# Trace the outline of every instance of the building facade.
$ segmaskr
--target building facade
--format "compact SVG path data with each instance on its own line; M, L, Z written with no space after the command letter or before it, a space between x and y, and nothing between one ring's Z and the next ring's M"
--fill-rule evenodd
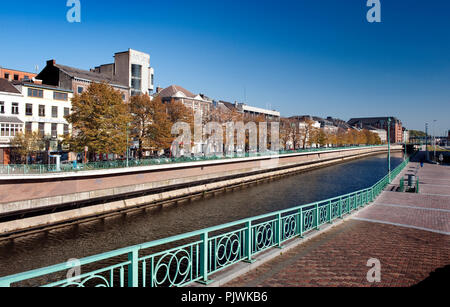
M37 79L42 80L42 84L70 91L75 94L81 94L88 88L91 83L95 82L100 83L104 82L108 84L116 90L120 92L124 101L128 101L130 94L130 89L127 84L123 84L118 80L108 75L79 69L59 64L54 60L47 61L46 67L37 75Z
M24 123L24 133L38 132L42 136L51 139L53 143L50 149L54 151L58 150L57 146L57 142L61 140L62 136L70 134L71 128L64 116L70 115L71 109L71 100L73 96L73 92L66 89L28 82L22 82L16 85L23 96L19 112L19 117Z
M261 116L265 118L266 120L271 121L279 121L281 116L280 112L274 110L270 110L251 106L247 105L243 103L237 103L236 106L238 110L238 111L251 118L252 117L256 117Z
M46 149L52 151L60 151L60 142L64 135L71 134L71 128L65 118L71 111L71 100L73 96L72 91L40 84L36 84L31 82L19 81L10 82L4 79L0 79L0 164L9 164L11 159L11 140L19 133L27 133L38 132L43 139L47 140Z
M194 94L180 86L172 85L164 89L158 90L155 96L160 97L163 103L169 103L173 101L177 101L183 103L187 108L192 110L194 114L198 111L202 112L201 113L202 117L206 117L211 112L212 104L212 100L205 96L200 94Z
M19 117L22 104L22 99L23 97L20 91L9 81L5 79L0 79L0 165L9 164L11 155L11 141L17 133L23 132L24 126L24 122Z
M35 73L28 72L17 70L0 67L0 78L2 78L10 81L14 81L31 80L36 77L37 74Z
M115 53L114 58L114 63L101 65L91 70L92 71L101 74L107 75L112 79L116 79L122 84L127 85L130 89L129 95L133 96L141 94L145 94L152 95L154 88L154 70L150 65L150 55L142 52L130 49L128 51Z
M403 127L401 121L394 117L375 117L373 118L353 118L348 121L349 125L361 128L363 128L366 126L370 126L374 127L378 129L383 129L390 134L390 143L403 143ZM388 131L388 120L392 120Z

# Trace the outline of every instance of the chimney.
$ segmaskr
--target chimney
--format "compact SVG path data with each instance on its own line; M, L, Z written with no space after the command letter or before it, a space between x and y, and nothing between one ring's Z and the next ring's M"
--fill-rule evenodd
M56 63L57 62L53 59L48 61L47 62L47 66L54 66Z
M156 87L156 94L159 94L163 89L160 87Z

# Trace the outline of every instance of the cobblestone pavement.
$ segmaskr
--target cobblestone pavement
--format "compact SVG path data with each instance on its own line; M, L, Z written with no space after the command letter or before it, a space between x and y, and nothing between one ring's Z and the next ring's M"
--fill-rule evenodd
M420 194L385 192L371 206L355 215L353 219L347 221L333 229L293 249L249 273L238 278L225 285L232 287L252 287L355 286L367 287L374 286L412 286L429 277L431 272L450 264L450 195L446 196L441 188L439 195L427 195L422 188ZM426 178L426 182L422 186L438 184L439 180L449 178L450 168L426 165L423 169L419 169L417 175ZM381 264L381 283L371 283L367 281L367 274L371 267L366 266L370 258L377 258ZM445 194L450 194L449 189Z

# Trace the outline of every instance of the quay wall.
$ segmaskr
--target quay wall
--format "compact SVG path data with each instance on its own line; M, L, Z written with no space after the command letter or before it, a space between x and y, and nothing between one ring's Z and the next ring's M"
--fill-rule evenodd
M185 196L202 194L206 192L258 181L337 163L349 160L387 152L387 147L366 147L318 152L299 153L282 155L275 158L262 157L208 161L123 169L104 171L93 171L74 173L12 177L0 177L0 216L4 216L63 207L70 208L64 211L0 223L0 234L38 227L100 215L148 204L156 204ZM402 145L393 145L391 151L402 151Z

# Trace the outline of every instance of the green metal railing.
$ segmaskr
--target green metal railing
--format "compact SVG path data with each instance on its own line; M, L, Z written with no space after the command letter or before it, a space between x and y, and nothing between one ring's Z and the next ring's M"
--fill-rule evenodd
M0 286L7 287L15 286L106 287L168 287L189 285L194 282L209 283L211 275L242 261L252 262L254 257L263 251L276 247L282 247L283 242L300 237L310 232L319 230L321 225L330 224L350 213L373 202L389 183L389 176L387 175L370 188L318 202L263 215L147 243L80 259L77 264L82 272L76 276L70 275L72 264L64 263L6 277L0 278ZM408 158L391 173L392 179L399 174L409 162Z
M40 164L22 165L0 165L0 175L35 175L51 173L62 173L86 171L97 170L112 169L127 168L127 160L117 160L113 161L93 162L84 164L79 162L76 167L72 164L61 164L58 171L58 166L53 164L47 165ZM220 157L216 156L208 157L192 157L170 158L160 158L137 160L129 160L128 167L137 167L161 165L167 164L182 163L201 161L209 161L225 159L230 159L256 157L270 157L278 154L271 152L266 153L261 153L227 156ZM325 152L333 150L370 148L387 146L385 145L371 145L367 146L359 146L327 148L319 148L303 149L292 151L279 151L279 155L316 152Z

